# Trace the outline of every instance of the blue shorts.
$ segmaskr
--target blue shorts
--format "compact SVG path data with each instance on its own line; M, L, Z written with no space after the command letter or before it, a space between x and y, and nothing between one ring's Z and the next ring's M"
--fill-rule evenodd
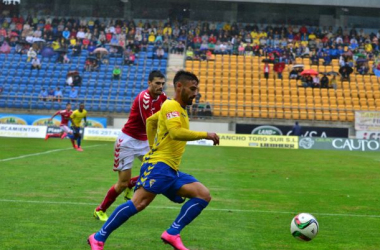
M73 125L72 129L75 136L76 133L78 136L81 136L81 132L80 134L81 131L81 128L79 127L74 127Z
M149 192L157 194L162 194L172 201L177 203L181 203L185 201L185 199L177 195L178 190L184 185L196 182L200 182L196 178L188 174L178 171L176 171L166 164L162 162L159 162L155 164L149 163L145 163L141 166L140 175L136 185L135 190L142 187Z

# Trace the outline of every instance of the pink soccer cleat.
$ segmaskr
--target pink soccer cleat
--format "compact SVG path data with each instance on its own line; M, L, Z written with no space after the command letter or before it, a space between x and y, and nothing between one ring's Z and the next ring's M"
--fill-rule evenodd
M76 149L78 151L82 152L84 150L82 148L77 146Z
M165 244L169 244L170 245L176 250L190 250L184 246L182 242L181 238L179 234L177 235L171 235L166 232L168 231L164 231L162 235L161 234L161 239L163 240Z
M63 139L68 135L66 134L68 133L64 132L61 137L61 139Z
M92 250L103 250L104 248L104 242L98 241L94 238L95 234L95 233L91 235L90 235L87 241L90 246Z

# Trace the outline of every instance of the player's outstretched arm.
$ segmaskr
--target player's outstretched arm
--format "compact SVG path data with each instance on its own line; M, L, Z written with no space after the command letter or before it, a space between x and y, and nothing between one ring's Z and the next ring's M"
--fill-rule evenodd
M207 137L206 139L212 140L214 143L214 145L219 145L219 136L215 133L207 133Z
M158 123L158 119L159 115L160 112L156 112L155 114L149 117L146 121L146 131L150 148L152 148L154 141L155 136L157 132Z
M58 111L48 120L50 121L61 112L59 111Z

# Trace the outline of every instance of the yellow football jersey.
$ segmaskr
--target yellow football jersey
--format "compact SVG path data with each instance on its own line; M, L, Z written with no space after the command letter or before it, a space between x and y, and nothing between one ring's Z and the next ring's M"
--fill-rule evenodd
M163 162L165 163L175 170L178 171L182 156L185 150L186 142L193 140L203 139L207 137L207 132L198 132L189 130L189 120L187 112L176 100L166 100L162 106L160 111L147 119L147 131L148 139L154 136L154 141L151 150L144 157L144 162L152 163ZM149 129L152 123L157 124L153 129Z
M80 110L75 110L71 115L70 117L72 120L74 124L73 125L77 127L79 127L81 124L82 119L87 116L87 112L84 108L82 112L78 111Z

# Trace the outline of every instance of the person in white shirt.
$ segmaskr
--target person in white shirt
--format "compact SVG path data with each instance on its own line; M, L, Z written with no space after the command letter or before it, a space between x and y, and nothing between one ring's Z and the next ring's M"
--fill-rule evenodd
M76 37L79 39L84 39L85 37L85 32L84 34L83 29L79 29L79 31L77 33Z

